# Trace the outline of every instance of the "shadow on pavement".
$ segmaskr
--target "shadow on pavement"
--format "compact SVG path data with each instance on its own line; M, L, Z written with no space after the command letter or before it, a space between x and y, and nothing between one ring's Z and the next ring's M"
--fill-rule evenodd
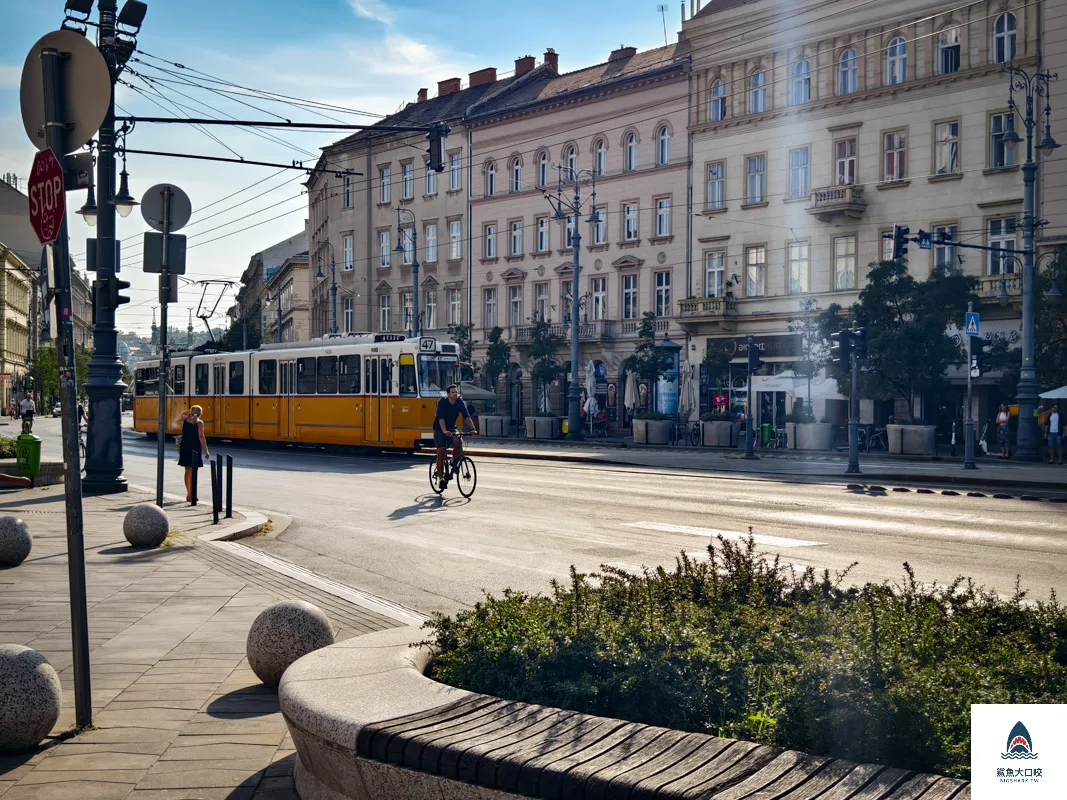
M205 711L211 716L230 719L238 719L264 716L280 712L277 691L273 688L261 684L249 685L212 700Z
M395 521L422 513L430 513L452 508L457 508L469 504L470 500L462 497L445 499L441 496L434 494L418 496L414 504L397 509L390 513L388 519Z

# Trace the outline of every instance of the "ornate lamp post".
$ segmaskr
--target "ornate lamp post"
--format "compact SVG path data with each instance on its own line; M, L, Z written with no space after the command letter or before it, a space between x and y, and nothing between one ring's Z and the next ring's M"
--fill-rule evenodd
M398 222L398 238L395 252L402 254L406 253L402 223L402 214L410 215L411 221L412 275L413 292L412 297L412 335L417 338L420 334L419 280L419 273L420 267L417 256L417 244L416 217L412 210L405 208L397 208Z

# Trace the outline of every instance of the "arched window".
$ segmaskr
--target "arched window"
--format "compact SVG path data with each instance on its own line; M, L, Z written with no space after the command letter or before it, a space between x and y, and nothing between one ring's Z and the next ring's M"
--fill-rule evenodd
M807 60L797 62L793 67L792 72L791 95L791 103L794 105L802 105L808 103L811 97L811 73L810 64Z
M596 141L594 148L594 173L599 177L606 175L607 169L607 145L605 139L601 138Z
M726 86L725 81L721 79L717 79L712 83L709 95L708 120L714 122L721 121L726 118Z
M766 72L757 72L752 75L750 80L749 101L749 109L750 113L763 113L766 109Z
M564 163L570 174L572 177L577 171L577 148L573 145L568 145L564 151Z
M522 170L521 161L517 156L512 159L509 171L510 179L510 192L515 193L520 192L522 188Z
M638 141L636 133L631 132L626 136L625 143L625 169L628 171L633 171L637 169L638 163Z
M542 150L538 158L537 167L537 181L538 187L543 188L547 187L548 183L548 173L549 161L548 154Z
M954 73L960 69L960 41L958 28L947 28L938 35L938 57L937 70L938 74L943 75Z
M494 163L491 162L486 165L484 176L484 195L489 198L495 194L495 184L496 172Z
M994 63L1007 63L1012 61L1016 54L1016 21L1014 15L1010 13L1003 13L997 17L994 23L993 49Z
M854 93L858 90L858 59L856 51L852 49L848 49L843 52L839 59L839 95L846 95Z
M656 149L657 165L666 165L670 163L670 156L671 134L668 125L663 125L657 130L656 141Z
M886 51L886 70L885 81L886 85L899 85L907 80L907 52L905 38L897 37L890 42Z

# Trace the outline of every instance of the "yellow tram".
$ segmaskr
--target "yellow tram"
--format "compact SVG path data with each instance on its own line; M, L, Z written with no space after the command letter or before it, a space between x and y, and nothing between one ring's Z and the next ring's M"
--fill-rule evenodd
M332 335L308 342L268 344L257 350L231 353L180 352L171 357L166 415L168 435L180 432L180 412L198 404L202 406L206 437L288 443L357 446L405 450L432 444L435 407L448 385L461 382L458 345L431 337L409 338L401 334L359 334ZM134 370L134 430L148 434L158 433L158 398L159 360L138 362Z

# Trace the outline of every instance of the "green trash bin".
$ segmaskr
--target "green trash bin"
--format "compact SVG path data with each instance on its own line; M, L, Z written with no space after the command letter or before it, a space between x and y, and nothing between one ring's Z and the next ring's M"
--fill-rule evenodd
M761 446L767 446L771 440L772 434L772 425L767 423L760 425L760 442Z
M41 439L33 434L25 433L16 437L16 454L18 474L23 477L36 478L40 472L41 460Z

